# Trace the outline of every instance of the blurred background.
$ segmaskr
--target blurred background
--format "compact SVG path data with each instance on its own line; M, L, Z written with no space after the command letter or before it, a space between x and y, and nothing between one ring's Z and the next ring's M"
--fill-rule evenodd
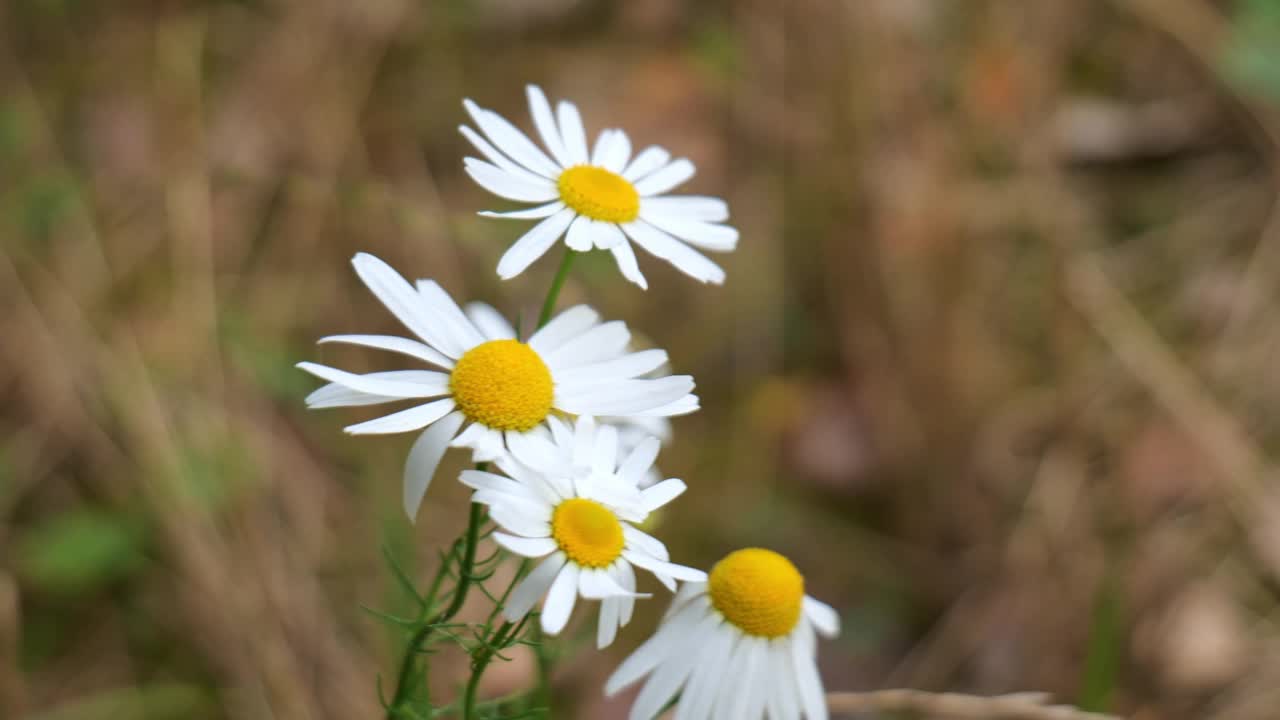
M1280 0L750 0L610 2L602 0L248 0L230 1L7 0L0 20L0 717L48 719L377 718L376 674L392 675L403 639L359 608L403 606L379 554L387 546L421 579L465 521L466 493L440 476L415 527L400 512L400 467L413 437L349 438L340 428L373 415L360 409L307 413L301 399L318 384L292 366L305 359L371 371L396 364L376 352L313 345L324 334L401 331L349 270L353 252L375 252L410 277L435 277L458 298L489 300L511 315L534 313L555 269L552 255L509 284L495 277L496 260L527 225L476 217L476 210L506 208L462 174L464 96L531 128L522 89L530 81L581 106L590 133L616 126L694 160L700 173L681 191L726 196L743 237L723 287L703 287L640 252L648 293L624 283L604 253L580 260L561 304L589 301L671 354L675 371L695 374L704 410L680 420L660 466L691 485L657 529L677 560L705 568L731 549L756 544L788 553L806 574L809 592L839 607L845 632L820 650L828 691L905 687L991 694L1044 689L1062 701L1140 719L1275 719L1280 702L1280 493L1271 456L1280 441L1279 306ZM587 647L594 623L580 613L555 674L556 718L623 718L627 702L600 699L604 676L651 631L665 602L659 594L603 658ZM519 689L532 672L526 656L490 670L486 693ZM445 694L465 678L465 658L442 654L434 678Z

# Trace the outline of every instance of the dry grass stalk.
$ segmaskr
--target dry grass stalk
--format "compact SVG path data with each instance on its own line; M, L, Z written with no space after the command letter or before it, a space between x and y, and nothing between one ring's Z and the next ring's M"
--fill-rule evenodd
M876 691L831 693L827 696L829 708L835 714L874 712L906 712L917 713L927 718L1001 720L1116 720L1117 716L1088 712L1064 705L1049 705L1050 697L1047 693L1027 692L990 697L950 693L936 693L907 689L892 689Z

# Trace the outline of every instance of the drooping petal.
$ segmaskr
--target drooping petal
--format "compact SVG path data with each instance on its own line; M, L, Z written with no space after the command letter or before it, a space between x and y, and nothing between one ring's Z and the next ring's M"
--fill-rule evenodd
M415 519L423 498L450 441L457 432L463 421L462 413L452 413L429 426L416 440L409 453L403 473L403 504L405 512L411 521Z
M623 231L633 240L648 252L669 262L682 272L700 281L720 284L724 283L725 273L718 265L687 245L655 227L643 221L638 221L621 226Z

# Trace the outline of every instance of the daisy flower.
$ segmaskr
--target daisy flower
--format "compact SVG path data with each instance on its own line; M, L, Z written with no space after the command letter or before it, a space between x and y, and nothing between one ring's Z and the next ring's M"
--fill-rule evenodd
M475 470L463 471L460 481L476 490L472 501L488 505L491 519L502 529L492 535L497 544L524 558L546 558L513 590L504 608L506 618L514 623L530 611L539 598L545 597L541 618L543 631L557 635L566 625L578 597L601 601L596 642L601 649L612 643L618 628L630 621L636 596L634 566L647 570L673 591L677 580L705 582L704 572L671 563L663 543L633 526L682 493L686 486L680 479L668 479L642 491L637 484L653 464L658 444L656 438L624 456L619 453L617 429L582 416L573 428L553 417L546 428L519 438L496 464L507 476Z
M549 250L562 235L570 249L584 252L594 247L610 251L625 278L645 289L648 283L640 272L631 242L702 282L723 283L725 271L693 247L715 252L733 251L739 238L737 230L722 223L728 219L728 205L720 198L665 194L695 175L694 165L685 158L672 159L667 151L654 145L633 156L630 140L621 129L603 129L591 150L577 106L562 100L554 113L542 90L531 85L527 90L533 122L546 148L546 153L506 119L465 99L464 106L481 132L462 125L459 130L486 159L465 158L465 170L480 186L501 197L538 206L513 212L480 214L492 217L539 221L502 256L496 272L505 280L516 276Z
M650 720L678 691L681 695L674 714L675 720L705 720L712 717L743 720L807 718L811 720L826 720L828 714L816 662L816 632L831 638L839 632L839 619L833 608L804 594L804 579L788 559L770 550L751 548L732 552L713 567L707 582L683 585L659 630L619 666L605 686L609 696L649 675L630 712L630 720Z
M555 413L662 417L690 413L699 407L691 376L640 377L667 362L665 350L626 353L630 334L623 322L600 322L597 313L584 305L565 310L523 342L495 309L483 304L469 305L465 314L435 281L419 280L415 287L377 257L362 252L353 258L354 269L369 289L418 339L378 335L338 335L320 340L367 346L407 355L438 368L356 374L306 361L297 366L330 383L306 397L310 408L371 405L409 399L429 402L345 428L349 434L383 434L422 431L409 454L404 473L404 509L413 518L447 446L471 448L477 461L495 460L510 442L542 425Z

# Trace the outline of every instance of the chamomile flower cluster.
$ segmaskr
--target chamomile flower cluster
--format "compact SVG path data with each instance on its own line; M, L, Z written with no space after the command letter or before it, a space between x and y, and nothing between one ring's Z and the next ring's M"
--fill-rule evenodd
M462 472L458 480L474 492L466 557L473 557L477 537L487 537L523 563L495 610L513 627L522 627L536 607L541 631L554 636L566 629L576 608L596 603L596 646L604 649L630 621L647 575L675 595L661 628L617 669L605 688L609 695L644 680L630 718L648 720L677 696L676 720L827 718L816 662L816 635L833 636L840 624L833 609L805 594L804 578L788 558L756 547L731 553L706 572L673 561L662 541L642 529L652 515L687 491L684 480L662 477L655 460L673 434L670 419L699 409L692 377L670 373L665 350L634 350L627 326L581 304L549 317L563 279L554 282L537 328L518 328L492 306L475 301L461 306L433 279L409 280L375 256L360 252L351 261L359 279L406 331L406 335L342 334L320 340L394 353L411 363L402 369L358 373L310 361L298 366L327 383L305 398L310 408L407 405L346 427L350 435L417 433L403 468L403 508L412 521L448 448L466 449L478 467ZM695 175L693 163L656 146L635 153L625 132L606 128L590 148L578 108L565 100L553 108L539 87L528 87L528 103L541 147L503 117L468 100L462 103L478 130L464 125L459 129L484 159L466 158L464 168L479 185L502 198L536 205L528 209L482 215L537 222L503 254L496 271L504 280L517 276L563 238L567 263L575 252L609 251L625 280L646 288L633 244L702 282L722 283L725 272L701 252L733 251L739 234L728 224L728 205L719 198L668 193ZM477 522L493 523L489 532L477 533Z

